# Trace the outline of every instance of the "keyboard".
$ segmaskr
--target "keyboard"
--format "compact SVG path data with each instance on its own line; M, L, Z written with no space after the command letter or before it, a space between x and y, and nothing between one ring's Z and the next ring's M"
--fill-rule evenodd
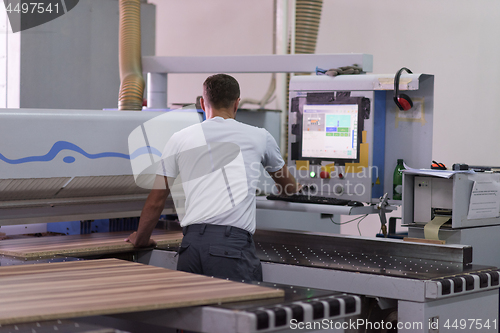
M271 195L267 196L267 200L275 200L291 202L300 203L322 204L331 205L339 205L344 206L351 202L350 200L328 197L313 196L300 194L294 194L296 195L285 196Z

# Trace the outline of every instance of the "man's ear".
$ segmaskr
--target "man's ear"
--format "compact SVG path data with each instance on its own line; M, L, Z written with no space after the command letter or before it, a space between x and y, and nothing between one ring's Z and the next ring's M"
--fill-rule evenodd
M204 99L205 98L201 97L200 100L201 107L204 112L206 112L206 109Z
M234 106L234 113L235 115L237 111L239 106L240 98L238 98L235 103Z

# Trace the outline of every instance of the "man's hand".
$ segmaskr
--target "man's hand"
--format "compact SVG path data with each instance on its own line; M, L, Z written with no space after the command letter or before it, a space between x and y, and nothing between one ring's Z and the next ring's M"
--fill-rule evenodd
M302 185L298 183L293 176L289 171L286 165L284 165L283 168L275 172L268 172L275 182L278 189L279 194L283 196L289 196L298 193L302 189Z
M134 245L134 247L149 247L156 246L157 242L150 238L152 233L157 224L164 207L165 203L170 191L168 185L167 178L162 176L156 176L154 188L151 191L147 198L143 209L141 213L139 224L137 232L133 232L125 241Z
M129 237L125 239L125 242L128 242L138 248L143 247L154 247L158 244L157 243L154 239L150 238L149 239L147 243L138 243L137 240L137 232L133 232L132 234L128 236Z

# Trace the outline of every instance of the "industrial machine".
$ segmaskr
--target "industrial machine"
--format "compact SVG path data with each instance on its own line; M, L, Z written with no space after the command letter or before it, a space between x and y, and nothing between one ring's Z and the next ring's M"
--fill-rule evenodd
M352 205L329 205L276 201L258 197L257 223L260 230L255 235L258 254L263 262L264 279L267 285L287 289L283 300L184 308L114 315L136 321L207 332L263 332L293 329L291 324L327 322L331 331L390 331L396 328L408 332L463 331L463 320L476 331L497 331L498 320L499 265L492 258L498 251L488 248L495 238L498 216L469 217L465 207L471 203L475 185L482 182L499 183L494 175L453 174L448 180L426 175L406 174L403 200L404 222L410 226L410 236L419 237L436 217L452 216L451 228L441 228L438 236L448 239L447 244L418 244L388 239L376 239L321 233L317 231L332 231L331 220L343 215L378 214L385 225L385 212L395 208L391 200L392 174L398 158L417 168L426 168L432 158L432 142L434 77L427 74L413 74L408 71L395 83L394 75L343 75L332 77L326 75L296 76L291 79L287 131L272 133L277 139L287 137L287 162L309 197L324 197L353 201ZM264 73L313 72L315 67L334 68L357 64L365 74L372 71L372 56L364 54L316 55L311 54L221 57L143 57L142 70L148 74L148 109L140 112L109 110L90 110L46 109L15 109L35 105L42 95L45 103L83 104L92 99L101 108L112 94L104 91L119 73L111 73L109 82L101 77L103 58L115 59L113 54L93 53L88 63L100 59L91 72L101 85L68 83L64 78L65 64L75 65L70 61L53 61L50 66L38 66L43 74L35 80L19 69L19 85L6 91L9 99L0 113L0 226L33 223L138 216L150 187L143 177L153 173L167 139L176 131L201 121L198 113L186 111L155 112L166 108L167 75L171 73ZM172 248L134 252L135 259L142 263L175 269L176 249ZM22 46L28 44L25 38L38 39L39 51L20 54L20 43L9 43L8 54L31 64L42 55L48 58L54 54L45 45L59 45L56 40L48 44L36 34L25 34ZM81 7L96 16L84 21L99 28L112 20L118 20L115 6L106 6L106 13L91 6L101 6L101 1L92 1ZM148 17L148 36L142 49L154 55L154 15L150 4L141 4ZM0 265L36 264L45 261L76 261L80 259L57 256L32 261L0 256ZM111 49L103 33L91 38L78 38L90 44L82 47L100 52ZM62 101L45 92L47 77L60 78L54 89L68 96L76 91L78 96ZM140 72L140 52L127 51L135 57L120 70ZM393 102L399 89L412 102L409 109ZM65 52L70 59L81 59L82 50L76 47ZM373 326L344 326L354 316ZM137 47L141 44L138 35L119 34ZM134 106L141 110L142 95L140 91ZM166 205L164 213L174 213L174 205ZM120 93L120 107L129 99ZM32 90L21 94L21 86Z
M288 163L311 196L337 197L366 203L361 206L341 206L271 201L261 196L257 202L259 225L264 227L272 215L282 230L257 232L255 238L259 255L264 262L264 278L267 282L369 296L353 311L342 315L359 315L374 322L388 321L394 324L415 322L417 326L406 331L433 332L455 319L466 318L491 322L498 319L498 272L495 265L478 266L472 260L472 248L468 245L414 244L396 240L340 236L305 232L289 232L280 211L309 212L339 215L383 214L392 207L383 196L392 188L391 177L397 158L403 158L411 165L422 168L431 155L433 76L412 74L401 78L402 88L413 98L415 110L403 115L391 101L393 78L389 75L366 75L337 77L317 76L293 78L290 85L289 142ZM61 221L78 218L101 218L137 215L148 190L137 185L138 176L155 165L170 134L183 127L200 122L199 113L186 111L159 113L153 112L99 111L5 110L0 114L3 138L12 144L3 146L1 154L4 171L2 182L2 224L28 223L42 220ZM176 317L175 326L212 332L221 326L193 326L187 317L233 318L234 311L210 308L178 309L174 312L159 314L158 321ZM175 251L166 249L143 252L137 257L140 262L171 268L175 268ZM263 331L278 329L274 310L255 304L250 306L251 316L241 314L242 318L252 318L247 331L257 328L255 310L264 311L267 316L261 325ZM149 130L169 128L162 141L156 140ZM453 304L461 304L468 313L450 313ZM151 314L137 314L136 320L152 319ZM323 299L314 300L323 306L323 316L316 319L327 318ZM40 133L36 142L26 140L33 133ZM289 320L293 311L285 310ZM422 139L416 147L414 138ZM36 132L43 124L44 132Z
M361 205L343 206L271 201L259 196L257 203L259 229L279 228L274 231L259 231L255 236L258 253L263 262L264 278L267 283L281 284L289 290L284 301L273 303L259 301L249 304L195 307L125 315L133 320L160 323L170 322L172 326L201 331L252 332L283 330L293 318L299 322L318 322L325 319L344 323L354 316L377 323L383 320L392 324L403 323L402 329L411 332L437 332L461 319L475 320L473 325L489 323L490 328L498 324L498 271L494 264L476 265L476 245L413 244L389 239L369 239L316 233L320 231L332 232L331 216L379 214L383 224L386 211L391 210L392 175L397 159L404 159L407 164L417 168L427 167L432 155L433 95L433 76L425 74L403 74L397 87L414 101L411 110L401 111L393 102L394 76L362 74L332 77L324 75L296 76L291 79L287 132L288 164L309 196L336 198L357 202ZM291 55L216 57L144 57L142 70L148 73L148 111L137 112L109 110L3 109L0 113L0 136L2 144L0 152L0 225L138 216L149 189L139 179L151 170L158 161L166 141L173 132L201 121L197 112L154 112L165 108L168 73L260 73L313 72L315 67L334 68L356 64L366 73L372 72L372 56L364 54L314 55ZM138 252L137 261L175 269L175 249ZM103 86L88 92L88 98L95 101L108 84L103 81ZM24 260L1 257L1 265L34 263ZM453 214L461 214L459 197L453 196ZM67 93L76 90L61 80L57 89ZM32 82L38 90L43 85L25 77L19 82ZM154 134L159 128L167 130L159 140ZM45 69L52 75L61 63ZM164 212L174 212L174 206L167 206ZM331 331L348 331L342 325ZM69 261L74 259L57 257L52 260ZM25 101L17 101L17 107L27 105ZM293 224L299 232L287 231ZM320 213L327 217L327 229ZM404 206L411 197L405 193ZM35 98L33 93L18 96ZM278 142L283 133L274 134ZM368 296L349 296L343 293ZM154 53L149 43L148 52Z

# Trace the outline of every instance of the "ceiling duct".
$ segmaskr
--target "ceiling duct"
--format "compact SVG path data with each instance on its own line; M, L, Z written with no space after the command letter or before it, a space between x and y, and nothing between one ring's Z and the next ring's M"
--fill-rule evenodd
M323 1L321 0L297 0L296 3L295 28L295 47L294 54L311 54L315 53L316 46L319 27L321 16Z
M120 19L119 26L119 56L120 78L121 81L118 104L119 110L142 110L143 102L143 96L145 83L142 74L141 44L140 7L140 0L119 0Z

